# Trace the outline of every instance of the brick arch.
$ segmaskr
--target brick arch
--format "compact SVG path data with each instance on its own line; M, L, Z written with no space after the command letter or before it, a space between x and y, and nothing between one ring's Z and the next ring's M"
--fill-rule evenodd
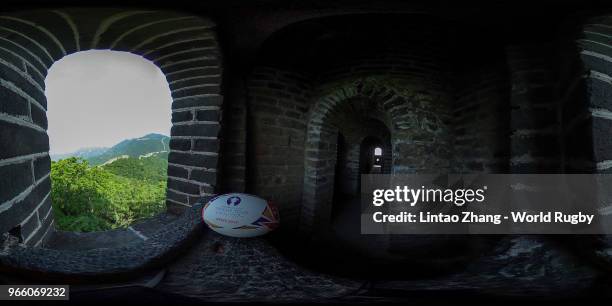
M426 165L431 160L426 158L419 164L412 163L414 159L406 158L416 147L419 153L428 148L428 142L442 137L448 143L446 123L435 115L437 108L431 106L437 104L447 105L448 97L444 95L434 94L424 86L419 85L422 81L409 78L393 78L383 75L352 79L325 85L321 88L309 113L305 145L304 175L300 227L301 232L309 232L313 229L323 229L328 225L332 207L334 174L336 158L336 143L338 128L333 122L333 117L350 101L369 101L369 108L359 104L354 107L368 110L388 127L391 134L392 167L390 173L400 173L426 171L432 169ZM433 155L443 155L436 152L429 152ZM434 168L439 164L433 163Z
M172 99L172 123L168 175L167 207L174 212L181 212L202 197L212 195L216 187L219 144L220 116L222 103L221 86L222 65L213 22L207 18L169 11L110 9L103 8L91 9L69 8L67 9L26 11L0 14L0 233L10 232L29 245L41 246L53 228L50 195L50 163L46 113L47 105L44 89L47 71L54 62L69 54L90 49L106 49L129 52L143 57L157 65L165 75L170 87Z

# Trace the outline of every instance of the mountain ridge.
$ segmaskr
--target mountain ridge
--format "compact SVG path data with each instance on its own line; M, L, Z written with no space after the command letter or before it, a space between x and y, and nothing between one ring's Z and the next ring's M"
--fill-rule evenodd
M64 154L55 154L50 157L55 161L70 157L79 157L88 161L91 166L104 164L114 159L119 159L127 157L139 158L142 156L151 156L156 154L169 152L169 143L170 137L162 134L154 133L150 133L141 137L125 139L109 148L99 147L79 149L73 152Z
M90 157L99 155L105 152L110 148L107 147L83 147L85 148L80 148L72 152L55 154L50 154L51 160L55 161L63 159L70 157L80 157L86 159Z

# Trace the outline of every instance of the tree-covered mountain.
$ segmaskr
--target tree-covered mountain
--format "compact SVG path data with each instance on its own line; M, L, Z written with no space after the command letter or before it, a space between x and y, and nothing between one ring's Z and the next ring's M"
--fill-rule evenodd
M50 154L51 160L56 161L67 158L72 157L76 157L80 158L87 159L97 156L98 156L106 152L110 148L104 147L94 147L90 148L82 148L76 151L70 153L58 154Z
M168 152L162 152L160 153L155 153L148 156L132 157L117 159L102 165L104 169L116 175L128 178L151 182L165 182L167 175L167 169L168 161L167 163Z
M122 141L110 148L101 148L81 149L72 153L52 156L52 159L56 161L62 159L70 157L79 157L85 159L92 166L104 164L116 160L129 157L137 158L143 156L155 155L161 153L167 153L169 150L169 137L164 135L152 133L139 138L127 139Z
M133 168L127 166L107 169L110 165L92 167L83 159L73 157L52 162L51 169L52 192L51 193L53 209L58 229L62 230L83 232L107 230L124 227L139 219L150 217L164 210L166 184L165 180L157 177L140 179L131 177L135 173L141 176L143 171L140 164L130 164ZM144 158L144 164L152 160L160 160L159 156ZM125 176L114 173L118 170L125 173ZM127 160L138 159L129 157ZM155 172L151 168L148 172ZM165 168L159 170L165 172Z
M91 157L87 159L90 165L98 165L103 164L115 159L126 157L131 157L136 158L150 154L160 152L167 152L169 149L169 137L164 135L151 133L139 138L129 139L123 141L112 147L105 152L97 156Z
M164 210L169 146L169 137L158 134L149 134L139 138L125 140L110 148L99 151L98 155L84 157L83 155L68 157L53 161L51 166L52 198L58 229L73 231L96 231L124 227L137 220L155 215Z

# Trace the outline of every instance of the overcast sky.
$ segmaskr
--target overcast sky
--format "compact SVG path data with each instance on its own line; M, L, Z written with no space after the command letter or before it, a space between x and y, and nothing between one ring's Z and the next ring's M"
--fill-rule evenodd
M157 133L169 135L171 123L171 96L165 77L157 66L142 57L130 53L104 50L90 50L76 53L65 57L52 65L45 80L48 109L47 113L49 125L50 153L55 154L71 152L81 148L92 147L109 147L125 139L139 137L149 133Z

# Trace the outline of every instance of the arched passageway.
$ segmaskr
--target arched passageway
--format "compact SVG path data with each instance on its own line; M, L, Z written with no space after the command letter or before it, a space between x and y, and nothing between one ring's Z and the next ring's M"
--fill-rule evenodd
M442 119L450 109L443 95L437 102L417 103L418 99L423 99L416 92L398 91L396 86L412 80L381 80L374 77L349 81L317 99L310 112L305 145L304 184L300 222L302 233L317 230L325 231L329 229L334 199L339 199L341 194L352 195L358 193L361 174L369 171L366 151L374 149L378 144L383 152L380 173L406 173L440 171L446 171L448 166L447 152L449 148L448 137L449 131ZM343 143L339 146L338 133L342 134ZM379 139L378 143L370 141Z

